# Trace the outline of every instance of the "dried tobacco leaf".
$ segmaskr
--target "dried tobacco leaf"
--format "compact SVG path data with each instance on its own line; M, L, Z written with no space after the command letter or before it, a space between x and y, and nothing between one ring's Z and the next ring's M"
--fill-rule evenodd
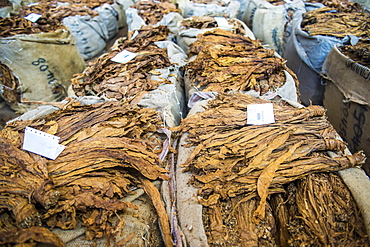
M165 49L160 49L153 43L160 40L165 40L169 31L166 27L161 26L159 27L150 29L146 28L138 31L140 33L133 39L126 39L124 42L120 43L109 52L96 59L84 72L76 75L71 79L73 89L77 96L93 95L122 100L132 99L134 96L140 97L147 91L155 89L161 84L170 82L164 79L160 80L151 80L152 76L157 74L155 70L169 67L171 63ZM133 59L125 63L118 63L110 60L123 50L133 52L139 54Z
M218 25L214 17L208 16L192 16L192 17L182 20L180 24L181 29L188 29L192 28L199 29L218 28ZM245 29L238 20L234 19L227 19L228 24L232 27L232 32L238 34L242 35L246 35L246 31Z
M120 221L115 225L111 222L117 213L124 213L127 208L137 209L136 205L120 200L133 193L132 188L143 187L142 182L138 177L146 178L146 188L151 182L147 179L156 180L168 179L167 172L162 161L158 156L162 152L163 142L167 137L158 131L164 126L155 110L143 108L133 107L122 102L108 102L92 105L82 105L78 102L72 101L62 109L53 113L34 120L24 121L15 121L8 125L0 133L0 161L1 165L0 176L3 182L0 191L0 195L2 202L2 208L11 211L17 224L23 226L30 226L42 223L52 227L58 227L64 229L74 229L80 219L86 230L86 239L90 240L122 233L124 229L124 222ZM27 125L49 133L54 133L61 138L61 143L67 147L56 160L49 160L35 154L31 154L21 149L21 141L23 137L23 130ZM146 193L155 193L149 197L154 198L159 192L152 188ZM161 202L156 198L155 203L158 210ZM165 224L166 220L162 217L161 224ZM15 137L15 141L5 139Z
M274 206L278 201L282 211L283 210L288 213L278 218L279 225L283 228L286 233L284 242L294 246L305 245L321 245L343 246L347 245L362 246L369 246L363 220L359 209L349 190L337 173L316 173L286 185L286 194L282 194L282 198L277 200L276 195L272 195L271 201L275 201Z
M10 230L0 230L0 244L4 246L35 246L38 244L43 244L48 246L59 247L63 247L65 246L63 242L57 235L53 233L49 230L43 227L34 226L29 228L23 229L14 228Z
M220 29L216 29L197 36L197 41L190 45L189 57L196 55L195 59L191 60L185 67L186 75L186 79L190 87L195 87L199 90L203 91L226 92L233 92L254 90L262 95L270 91L274 92L278 88L285 84L286 78L284 70L287 70L284 59L280 58L274 56L274 51L270 49L264 49L259 40L253 40L244 36Z
M160 21L161 21L164 15L170 12L179 12L179 11L173 3L168 2L164 1L163 2L157 1L150 0L146 1L139 1L130 7L138 10L138 12L139 16L143 19L146 25L148 25L152 26L156 24Z
M357 13L353 12L349 13L343 13L334 8L327 7L323 7L304 13L302 23L301 25L302 29L312 36L318 35L335 36L333 37L343 38L348 35L353 35L359 37L365 38L370 36L370 25L368 21L370 17L370 15L366 13Z
M363 11L361 4L349 1L350 0L309 0L311 1L306 1L309 2L314 3L319 2L323 4L328 7L334 8L341 12L346 12L350 13L353 12L362 13Z
M339 46L338 48L343 54L347 56L355 62L367 67L370 68L370 43L369 39L362 39L355 45L347 45Z

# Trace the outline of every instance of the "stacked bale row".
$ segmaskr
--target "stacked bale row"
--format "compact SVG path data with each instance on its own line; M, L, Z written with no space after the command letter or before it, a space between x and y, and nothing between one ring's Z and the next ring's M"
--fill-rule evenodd
M90 62L86 69L74 75L66 100L28 112L9 124L0 132L2 189L0 193L1 201L1 244L16 245L42 243L57 246L188 246L236 246L341 245L352 244L368 246L369 225L365 195L353 198L347 186L352 184L345 179L357 172L363 177L362 170L353 168L364 164L365 156L362 150L351 155L326 118L325 109L318 106L304 107L296 103L300 101L299 81L276 51L265 48L244 23L234 18L243 16L236 7L247 3L232 1L190 1L178 2L179 11L171 2L140 1L125 6L129 31L127 38L117 39L114 46L107 52ZM58 136L65 149L54 161L22 149L27 126ZM269 113L250 110L254 105L271 107L274 115L271 122L256 125L248 121L254 113L257 119L269 118ZM177 41L187 54L173 42Z

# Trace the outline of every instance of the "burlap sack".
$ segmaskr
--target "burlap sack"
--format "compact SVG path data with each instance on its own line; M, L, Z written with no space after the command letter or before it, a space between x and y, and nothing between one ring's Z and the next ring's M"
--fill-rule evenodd
M77 48L85 60L92 58L100 54L106 47L106 43L109 39L108 32L106 25L103 20L101 16L90 17L90 16L77 16L70 16L63 19L62 24L68 28L72 33L75 38Z
M281 55L283 51L284 47L283 48L284 43L285 27L289 21L289 15L298 10L301 11L305 11L305 6L303 0L295 0L291 2L287 3L283 5L274 5L264 0L253 0L248 2L245 6L244 13L242 19L252 30L255 35L258 39L262 40L262 43L269 46L269 48L274 49L277 53Z
M177 3L181 13L185 18L192 16L220 16L230 18L237 18L239 14L240 10L240 2L235 0L227 1L223 1L222 5L216 1L213 3L197 3L193 1L187 0L177 0L176 3Z
M0 95L5 99L12 109L20 113L24 112L36 106L22 103L21 100L38 101L45 101L50 102L63 100L67 94L67 89L70 84L69 79L76 73L82 72L86 65L76 47L72 34L68 30L61 29L54 32L25 35L17 35L1 39L0 50L0 65L2 65L3 80L0 83ZM10 74L11 79L4 78L4 72Z

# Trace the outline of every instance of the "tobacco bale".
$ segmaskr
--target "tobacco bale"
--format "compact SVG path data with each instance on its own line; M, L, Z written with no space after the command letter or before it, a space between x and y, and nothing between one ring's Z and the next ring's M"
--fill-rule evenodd
M71 79L72 83L72 87L77 96L93 95L100 96L104 96L108 98L114 98L120 100L132 99L134 96L141 95L147 91L155 89L162 83L171 83L166 80L152 80L151 76L159 74L154 70L169 67L171 63L168 57L165 49L161 49L153 43L156 41L163 40L169 30L162 26L152 30L146 29L140 30L138 36L133 39L128 39L118 45L109 52L96 59L84 72L76 75ZM136 57L126 63L117 63L110 60L123 50L138 53Z
M323 35L332 36L340 38L343 38L348 35L352 35L365 38L370 36L370 25L368 21L370 17L368 13L357 13L353 12L349 13L345 13L341 12L334 8L327 7L323 7L304 13L302 23L301 25L302 29L312 36L317 35Z
M28 202L28 198L45 199L47 207L41 208L33 200L30 205L36 208L36 212L41 214L42 223L52 227L59 227L63 229L74 229L80 220L85 227L87 239L91 240L96 238L120 236L125 230L122 219L112 223L117 213L124 213L129 208L136 210L138 206L121 200L133 193L132 188L142 187L141 179L146 179L148 183L154 180L168 179L163 162L158 156L162 151L165 135L158 132L163 124L155 110L133 107L122 102L109 102L92 105L85 105L72 101L60 110L35 120L15 121L7 126L0 132L0 136L11 140L2 139L4 144L0 154L2 167L1 175L18 174L7 178L9 183L4 185L0 191L0 195L9 201L8 197L18 193L19 198ZM29 126L61 137L61 143L67 147L56 160L48 160L35 154L30 155L21 148L24 126ZM165 225L169 222L160 210L157 215L161 220L162 229L170 229ZM158 210L161 200L157 193L149 196L156 204ZM52 191L58 191L58 199L52 198ZM23 219L23 214L17 213L13 217ZM155 186L146 192L151 193L156 190ZM6 209L13 210L17 209L16 205ZM170 243L168 236L165 241L168 247ZM18 191L21 187L25 191ZM166 231L167 237L170 233Z
M246 109L248 104L257 104L269 102L239 93L233 94L219 94L214 100L210 100L203 112L188 116L177 130L187 134L187 143L183 148L191 147L193 151L181 165L194 176L189 183L198 189L199 203L203 205L208 214L207 227L210 244L217 245L221 243L235 245L239 244L236 239L242 239L243 243L271 245L276 243L265 243L265 239L274 239L275 231L275 225L274 220L269 220L269 199L272 194L283 192L286 184L318 172L332 172L363 164L366 159L362 151L351 155L343 155L345 143L332 138L334 130L325 117L325 110L318 106L300 109L294 108L281 102L274 103L275 124L262 125L246 125L247 114ZM242 230L232 233L233 229L239 229L243 224L246 215L250 215L250 222L254 228L269 221L268 237L251 235L251 231ZM245 202L252 203L251 199L258 200L252 211L244 211L245 215L237 217L238 207ZM228 210L227 217L220 217L221 207L231 207L230 202L234 211ZM230 227L226 234L224 228L214 227L228 225L224 222L231 222L238 227ZM279 233L279 241L287 241L287 230ZM342 155L337 158L332 158L327 155L327 151L333 151ZM276 215L281 218L285 215ZM233 235L232 239L228 234ZM229 206L220 206L225 204Z
M196 58L191 61L185 66L186 76L190 88L195 87L202 91L226 92L245 91L254 90L262 95L269 91L274 91L284 85L286 80L284 70L287 70L284 59L280 58L274 56L274 51L270 49L265 49L258 40L253 40L245 36L234 34L231 32L220 29L216 29L197 36L197 41L192 44L189 53L189 57L196 55Z
M350 0L312 0L307 2L315 3L318 2L324 4L325 6L337 9L341 12L345 12L349 13L354 12L360 13L363 12L363 8L362 8L361 4L349 1Z
M180 26L184 29L188 29L193 28L198 29L202 29L217 28L218 26L217 22L216 22L214 17L208 16L192 16L192 17L185 19L181 21ZM233 27L233 32L237 34L246 35L246 31L240 22L239 22L235 19L227 19L229 25Z
M173 3L167 2L159 2L161 1L155 2L151 0L147 1L138 1L133 5L130 7L138 10L138 12L139 16L143 19L146 25L148 25L152 26L156 24L160 21L161 21L164 15L170 12L179 12L179 11Z

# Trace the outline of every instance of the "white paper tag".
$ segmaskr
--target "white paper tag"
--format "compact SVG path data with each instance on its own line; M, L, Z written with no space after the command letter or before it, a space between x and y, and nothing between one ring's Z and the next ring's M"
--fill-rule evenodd
M23 146L22 148L27 151L43 156L50 159L56 159L61 152L65 149L65 145L60 145L59 142L60 137L53 135L47 133L30 127L26 127L25 132Z
M126 63L135 58L138 54L136 53L131 52L127 50L123 50L114 57L110 59L113 61L119 63Z
M226 18L222 17L214 17L215 21L216 21L218 26L221 27L226 27L230 26Z
M42 15L34 13L32 13L24 17L26 19L34 23L38 21Z
M247 106L247 124L255 125L259 125L275 123L273 107L273 103L266 103L264 104L252 104Z

